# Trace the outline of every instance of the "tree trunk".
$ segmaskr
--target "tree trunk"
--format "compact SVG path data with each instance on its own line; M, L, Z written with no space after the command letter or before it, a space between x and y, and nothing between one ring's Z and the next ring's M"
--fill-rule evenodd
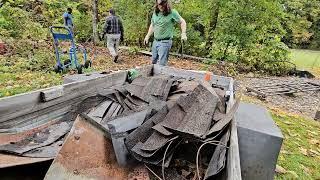
M98 0L93 0L93 17L92 21L93 31L93 40L92 38L94 45L98 40L97 24L98 16Z
M208 30L209 34L208 35L207 44L207 48L211 48L213 43L213 35L212 35L217 26L219 14L220 0L213 0L211 6L213 7L211 7L212 9L211 10L212 18L211 18Z

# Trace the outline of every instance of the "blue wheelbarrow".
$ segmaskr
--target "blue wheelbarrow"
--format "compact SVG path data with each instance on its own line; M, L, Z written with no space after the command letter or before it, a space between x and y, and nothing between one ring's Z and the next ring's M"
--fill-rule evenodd
M92 63L91 61L87 60L87 54L86 49L80 46L76 46L73 36L73 34L71 30L67 27L61 26L50 26L50 31L52 34L54 42L54 46L56 59L56 64L54 68L54 71L58 73L62 72L67 69L69 68L76 69L78 73L78 74L82 74L83 70L83 68L88 68ZM69 52L63 52L60 45L59 41L68 41L72 44L71 45L69 49ZM83 64L80 63L78 58L77 57L77 52L82 52L84 61ZM69 59L63 61L62 58L61 60L63 54L69 54Z

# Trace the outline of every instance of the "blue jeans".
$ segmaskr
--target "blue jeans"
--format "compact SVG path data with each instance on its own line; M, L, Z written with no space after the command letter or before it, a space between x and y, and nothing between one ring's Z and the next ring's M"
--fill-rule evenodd
M155 40L153 41L152 50L152 62L153 64L157 64L159 60L159 64L163 66L166 66L168 61L169 53L170 50L172 46L172 40L163 40L159 41Z

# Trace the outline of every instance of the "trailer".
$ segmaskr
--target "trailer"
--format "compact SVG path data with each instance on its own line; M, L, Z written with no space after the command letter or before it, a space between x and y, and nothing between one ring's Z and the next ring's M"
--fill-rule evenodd
M94 73L90 75L79 75L65 79L65 84L58 86L0 99L0 171L3 170L5 177L17 178L17 175L13 171L21 171L21 174L25 173L24 177L30 176L34 179L77 178L87 179L116 178L131 179L128 177L136 177L132 174L140 174L140 177L147 177L146 167L138 166L130 169L121 167L115 163L111 166L103 166L104 170L98 170L92 167L92 164L110 163L110 156L106 157L104 148L112 146L113 141L108 133L96 121L79 114L86 110L86 103L91 104L99 101L99 96L106 96L112 94L123 85L127 83L128 75L128 71L117 71L106 74ZM236 118L232 118L230 125L230 136L224 173L221 179L236 180L242 180L240 161L238 133ZM208 73L200 71L185 70L155 65L135 68L141 76L150 77L160 75L165 75L179 77L189 79L197 79L204 80ZM218 87L224 91L226 95L226 111L230 112L235 102L234 81L232 78L219 76L210 74L210 85L214 87ZM86 162L85 164L90 167L85 177L79 169L67 165L71 163L64 160L69 151L75 152L71 159L82 158L80 150L86 148L77 146L77 141L84 140L88 146L83 156L92 156L94 163ZM110 170L122 172L121 176L107 177L104 172ZM99 153L94 157L95 152L89 151L93 146ZM89 134L86 135L77 135L78 132L83 130ZM30 171L21 170L25 168L37 168ZM30 137L31 134L34 139L26 141L26 137ZM81 107L73 108L82 102ZM8 154L9 151L13 151L17 154ZM61 167L55 166L56 164L65 165ZM94 100L87 98L96 97ZM43 168L38 168L41 163ZM96 133L90 134L91 131Z

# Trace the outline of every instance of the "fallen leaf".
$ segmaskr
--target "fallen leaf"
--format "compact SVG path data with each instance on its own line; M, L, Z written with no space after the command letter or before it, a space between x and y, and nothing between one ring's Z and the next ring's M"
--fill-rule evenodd
M11 95L10 92L7 91L5 94L5 96L10 96Z
M300 147L299 149L302 154L306 156L308 156L308 152L307 149Z
M288 135L291 137L295 137L299 135L295 133L293 133L289 130L288 131Z
M320 141L315 139L311 139L310 141L309 139L309 143L313 145L320 145Z
M310 169L302 165L301 166L301 167L304 171L306 174L310 174L311 170L310 172Z
M288 121L284 121L284 123L288 125L291 125L294 124Z
M318 135L318 133L314 131L307 130L307 132L308 132L314 135Z
M299 177L296 172L292 171L287 171L287 173L291 174L294 178L298 179Z
M188 171L187 171L183 169L181 171L183 177L186 177L190 175L192 173Z
M312 154L317 155L319 156L320 154L320 153L319 153L316 151L311 149L309 150Z
M276 165L276 167L275 172L279 174L284 174L288 172L282 167L278 165Z
M298 142L294 142L294 145L295 143L298 147L302 147L301 146Z

